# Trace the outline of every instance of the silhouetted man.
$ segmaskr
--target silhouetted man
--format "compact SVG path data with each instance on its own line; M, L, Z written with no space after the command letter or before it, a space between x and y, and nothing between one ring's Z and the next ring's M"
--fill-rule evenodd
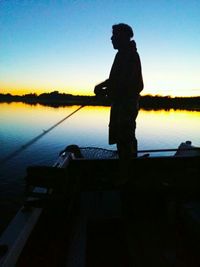
M143 81L141 69L141 64L139 54L137 53L136 42L130 39L134 36L132 28L128 25L123 23L112 26L113 33L111 38L113 46L113 48L118 50L111 69L109 79L95 86L94 92L97 96L105 94L111 99L111 107L109 129L109 144L116 144L119 156L120 159L127 160L134 156L137 156L137 141L135 136L136 122L136 118L138 114L138 107L139 95L143 88Z

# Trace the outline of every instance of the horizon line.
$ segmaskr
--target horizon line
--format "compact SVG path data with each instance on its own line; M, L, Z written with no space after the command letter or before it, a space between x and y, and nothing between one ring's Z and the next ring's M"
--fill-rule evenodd
M23 97L31 95L36 95L34 96L38 97L43 94L45 94L49 95L53 93L56 93L62 95L68 95L77 97L79 96L88 97L92 97L96 96L94 94L92 95L84 95L68 93L62 93L57 90L52 90L54 91L39 93L39 94L35 92L31 93L28 93L20 95L16 94L8 93L0 93L0 95L5 95L5 96L7 95L15 97ZM142 94L139 96L144 97L148 97L146 96L153 97L161 97L178 98L196 98L200 97L200 95L194 96L175 96L169 95L153 94Z

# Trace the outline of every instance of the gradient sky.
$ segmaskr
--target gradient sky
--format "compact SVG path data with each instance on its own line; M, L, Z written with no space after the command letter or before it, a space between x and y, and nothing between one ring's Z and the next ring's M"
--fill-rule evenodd
M199 76L200 64L200 0L194 0L84 0L0 0L0 92L16 94L49 92L55 90L62 92L86 95L93 94L94 85L107 78L116 52L112 47L110 40L113 24L123 22L129 24L133 27L138 49L142 63L145 88L142 94L154 94L178 96L188 96L200 95L200 80Z

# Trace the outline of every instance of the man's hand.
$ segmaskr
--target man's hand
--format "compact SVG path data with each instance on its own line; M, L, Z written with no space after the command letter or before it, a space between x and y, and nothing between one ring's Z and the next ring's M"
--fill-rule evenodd
M100 85L96 85L94 89L94 92L96 96L98 96L102 95L103 89L101 85L99 84Z
M107 88L108 80L105 81L95 86L94 91L95 95L98 97L105 97L107 94Z

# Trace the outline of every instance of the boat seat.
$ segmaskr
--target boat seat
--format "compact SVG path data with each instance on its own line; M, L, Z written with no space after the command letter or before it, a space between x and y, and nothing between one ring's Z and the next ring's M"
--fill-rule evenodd
M31 166L27 168L27 174L25 178L27 187L36 187L50 189L50 188L54 190L60 191L64 190L67 183L67 173L65 169L64 168L60 168L44 166Z
M25 178L26 182L26 192L27 198L24 204L25 208L30 207L35 207L40 208L45 206L53 202L57 203L58 201L62 200L67 197L67 189L68 181L66 171L64 168L60 168L43 166L32 166L27 168L27 174Z

